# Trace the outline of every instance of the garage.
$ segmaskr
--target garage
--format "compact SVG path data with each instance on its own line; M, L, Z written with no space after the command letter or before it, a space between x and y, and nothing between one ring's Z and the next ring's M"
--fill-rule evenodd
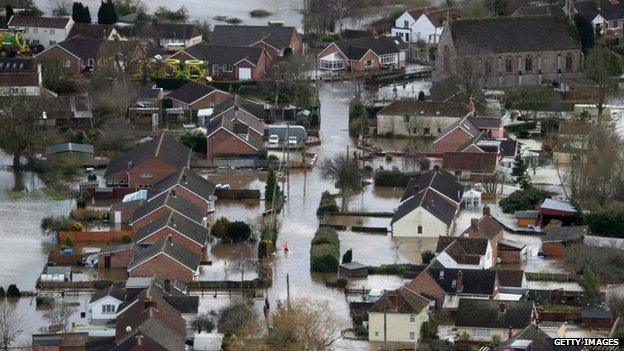
M238 79L241 80L251 80L252 78L252 73L251 68L238 68Z

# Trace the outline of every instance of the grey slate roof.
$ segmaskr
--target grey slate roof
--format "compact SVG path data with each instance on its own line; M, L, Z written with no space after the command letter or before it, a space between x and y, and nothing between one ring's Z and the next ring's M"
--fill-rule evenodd
M107 296L113 297L120 301L124 301L126 294L126 290L113 284L112 283L109 287L95 291L92 296L89 303L92 303L101 299Z
M489 240L485 238L458 237L453 236L440 236L437 243L436 252L441 252L454 242L457 242L463 250L465 254L484 255L486 254L488 244Z
M457 177L447 171L440 169L433 169L417 176L410 180L401 199L403 201L429 187L434 189L458 203L460 202L464 191L464 186L458 182Z
M197 314L198 310L199 302L199 296L174 295L163 294L163 299L169 303L173 307L180 312L184 314Z
M74 23L71 28L67 38L71 38L75 37L79 35L84 38L93 39L107 39L110 35L113 29L113 25L108 25L93 23Z
M624 7L620 1L612 2L608 0L598 0L594 1L583 1L575 2L574 5L575 10L589 21L591 22L597 15L600 15L607 20L618 20L624 18ZM599 3L599 7L595 6Z
M582 240L582 239L587 232L587 226L564 226L562 227L551 228L546 231L548 233L542 238L542 242L570 242Z
M139 22L134 25L133 30L133 35L143 38L149 38L157 40L164 38L171 38L188 40L202 35L202 34L197 25L192 23L170 22Z
M195 272L199 266L201 257L182 246L169 241L167 238L163 238L149 247L145 248L136 254L134 258L127 268L130 271L160 254L165 254L171 257L187 268Z
M186 84L168 94L166 98L174 99L187 104L190 104L217 90L214 87L203 84L198 83L191 81Z
M8 26L29 27L49 28L62 29L66 27L70 20L70 17L49 17L31 16L27 16L16 14L8 21Z
M511 139L507 139L505 140L501 140L500 147L500 155L502 156L515 157L517 153L517 141Z
M279 50L283 50L290 47L292 35L297 31L294 27L257 26L243 26L221 25L215 25L210 40L210 45L223 46L248 47L260 41L263 41L275 48Z
M201 224L203 220L204 214L199 208L189 201L180 196L174 195L170 192L166 192L152 199L139 208L134 212L131 224L149 214L162 207L166 207L184 216L185 216L199 224Z
M378 116L383 115L417 116L442 117L464 117L470 111L466 105L462 103L452 102L418 101L416 100L396 100L386 107L377 113Z
M159 157L167 162L177 168L181 168L186 166L190 157L191 150L173 138L164 133L126 153L120 155L110 161L106 169L105 178L120 171L127 170L137 166L154 158Z
M359 60L370 49L378 55L398 53L401 51L406 50L408 44L404 42L402 38L396 37L380 36L378 37L367 37L357 38L339 41L334 42L340 49L347 58L354 60Z
M563 19L551 16L529 16L527 17L497 17L451 21L449 25L454 45L458 55L471 54L513 53L518 52L563 50L580 50L580 43L569 34Z
M421 295L414 292L405 286L395 291L387 292L385 297L377 301L369 311L374 312L400 313L407 314L418 314L429 305L429 300Z
M400 204L391 221L392 224L399 220L417 208L422 206L422 207L448 226L452 223L458 206L457 205L430 188L429 187Z
M506 329L510 328L517 329L523 329L532 322L532 319L535 309L533 301L507 301L493 300L471 299L460 299L457 312L455 325L459 327L493 328ZM501 312L501 305L504 304L504 312Z
M265 108L263 104L256 102L252 101L237 95L237 96L227 99L221 102L214 106L212 117L217 116L231 108L236 105L252 114L263 121L265 114Z
M458 273L461 272L463 276L463 288L461 293L466 294L491 295L493 294L496 287L497 276L496 271L492 270L474 269L458 269L436 268L428 268L425 272L430 275L433 280L447 293L457 293L456 284L455 286Z
M137 231L134 237L135 242L139 242L156 232L164 228L168 227L178 232L182 235L199 244L203 245L207 242L209 234L209 230L206 228L190 220L183 216L179 215L172 211L169 215L162 215Z
M214 195L215 185L209 181L186 168L182 168L175 173L157 183L153 187L148 189L148 200L170 190L177 185L178 185L190 191L199 196L204 200L208 201L211 195Z
M522 287L522 283L524 275L524 270L498 269L497 274L499 281L500 286L513 287Z
M581 350L581 347L554 346L552 338L538 327L537 325L531 323L522 330L499 346L496 350L501 351L513 350L512 345L519 342L526 341L530 341L532 350L549 351L572 351Z
M244 47L222 46L211 45L205 42L202 42L185 49L184 51L196 59L209 62L209 65L216 64L222 65L227 64L232 65L244 59L246 59L255 65L259 62L261 56L264 49L253 47Z
M99 39L90 39L79 36L77 37L71 38L57 44L58 45L81 59L93 58L94 59L98 57L100 50L102 46L103 40Z

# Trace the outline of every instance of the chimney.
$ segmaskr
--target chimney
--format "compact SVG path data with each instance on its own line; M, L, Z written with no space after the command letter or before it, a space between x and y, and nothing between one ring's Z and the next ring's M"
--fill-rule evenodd
M456 291L458 292L462 292L463 290L463 274L461 270L459 270L457 274L456 281Z
M156 308L156 301L155 301L151 299L148 299L144 301L144 309L146 310L152 308Z
M176 224L175 225L175 220L173 216L170 218L170 225L175 226Z
M513 330L511 326L510 326L508 330L508 339L511 339L513 336Z
M171 289L171 283L169 279L165 279L164 282L164 290L166 293L170 293Z
M434 165L433 169L436 171L438 171L440 168L440 166L438 165Z
M491 216L491 211L489 206L484 206L483 209L482 214L483 212L483 216L489 216L487 217Z
M176 197L176 193L175 189L172 189L170 193L173 197Z
M499 309L500 313L505 313L506 311L506 303L502 302L501 302L499 306Z
M471 222L470 226L472 230L477 230L479 229L478 226L479 219L475 218L471 218Z
M128 160L127 167L129 170L131 168L133 163L131 159L129 162Z
M169 234L166 239L167 243L171 245L173 245L172 239L172 235L170 234Z

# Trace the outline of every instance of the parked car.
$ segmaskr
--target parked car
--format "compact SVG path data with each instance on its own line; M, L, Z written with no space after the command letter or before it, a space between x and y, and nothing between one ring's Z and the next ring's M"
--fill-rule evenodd
M298 138L295 136L289 136L288 141L288 146L291 147L296 147L298 144Z
M371 289L365 300L368 302L374 303L380 300L383 296L383 290L381 289Z
M269 143L269 147L278 147L279 145L279 139L278 135L270 135L269 140L268 138Z

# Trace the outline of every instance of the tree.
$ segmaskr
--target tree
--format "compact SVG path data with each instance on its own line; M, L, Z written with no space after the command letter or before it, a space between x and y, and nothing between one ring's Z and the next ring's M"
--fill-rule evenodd
M239 242L247 240L251 235L251 227L247 223L240 221L229 222L227 229L227 236L231 241L235 242Z
M425 101L426 99L425 93L421 90L420 90L418 94L418 100L421 101Z
M69 16L70 14L70 8L72 7L72 3L71 0L49 0L50 7L52 12L53 16Z
M343 210L346 210L350 196L350 192L352 189L361 187L361 175L359 169L357 160L350 158L349 155L344 154L340 154L331 159L325 159L320 166L321 173L323 178L334 182L336 186L341 190L342 201L341 206Z
M537 111L543 111L549 109L558 98L551 87L521 86L517 86L506 90L505 94L506 98L506 108L519 110L520 116L527 120L534 119Z
M623 64L622 59L619 55L605 47L601 47L599 48L594 48L590 53L586 65L586 70L588 77L594 80L598 83L598 96L595 102L598 112L598 124L601 124L602 115L607 95L614 90L614 83L610 80L614 77L623 74Z
M6 21L8 22L14 14L14 12L13 7L7 4L5 7L5 11Z
M197 130L195 131L190 131L183 134L178 137L179 141L183 144L189 148L194 152L203 155L205 155L207 151L207 144L206 135L202 132Z
M107 0L102 2L98 11L98 24L115 24L119 18L116 13L115 6L112 0Z
M0 340L4 349L8 350L10 346L23 331L26 327L24 318L19 314L16 311L15 307L10 305L4 298L0 303Z
M476 98L482 89L487 83L488 76L491 72L491 64L482 64L476 55L464 55L457 58L455 62L455 69L454 74L456 78L459 90L471 98Z
M0 286L0 299L2 299L6 297L6 292L4 288L5 287Z
M435 253L433 251L427 250L428 251L423 251L421 254L422 263L425 264L429 264L434 257L435 257Z
M193 320L192 324L193 330L194 328L197 332L198 333L202 333L202 331L205 331L209 333L213 330L215 326L212 320L212 316L208 314L200 314Z
M159 20L168 21L188 21L188 11L185 6L181 6L178 10L174 11L169 10L166 6L159 6L154 13L154 17Z
M527 173L527 167L523 159L520 155L516 155L514 161L514 165L512 169L511 176L515 177L514 183L519 184L522 189L526 189L530 184L530 177Z
M54 308L50 311L44 314L44 318L50 323L50 327L57 328L61 329L63 332L67 332L69 327L69 321L72 315L77 312L77 308L73 306L61 302L61 303L56 304Z
M68 235L65 240L64 243L65 246L69 248L72 248L74 246L74 242L72 238Z
M131 14L137 14L137 19L142 20L146 19L147 15L147 7L143 1L139 0L114 0L115 10L116 8L116 13L120 16L125 16Z
M486 18L492 16L492 12L486 5L484 0L471 0L465 4L462 10L463 18Z
M220 316L217 327L218 331L226 336L230 336L235 333L238 329L246 323L252 314L251 310L247 305L243 304L238 304L227 307L221 311Z
M72 6L72 19L77 23L91 23L92 19L90 13L89 8L84 6L81 2L74 2Z
M350 249L346 251L342 257L342 262L343 264L352 262L352 260L353 254L352 249Z
M21 296L21 293L18 287L14 284L10 284L7 289L6 296L8 298L16 298Z
M265 202L272 202L275 197L275 199L280 198L281 190L278 184L276 175L274 169L269 169L266 182L265 189Z
M594 46L594 27L591 22L586 19L583 15L579 14L574 14L574 23L578 33L583 53L587 54Z

